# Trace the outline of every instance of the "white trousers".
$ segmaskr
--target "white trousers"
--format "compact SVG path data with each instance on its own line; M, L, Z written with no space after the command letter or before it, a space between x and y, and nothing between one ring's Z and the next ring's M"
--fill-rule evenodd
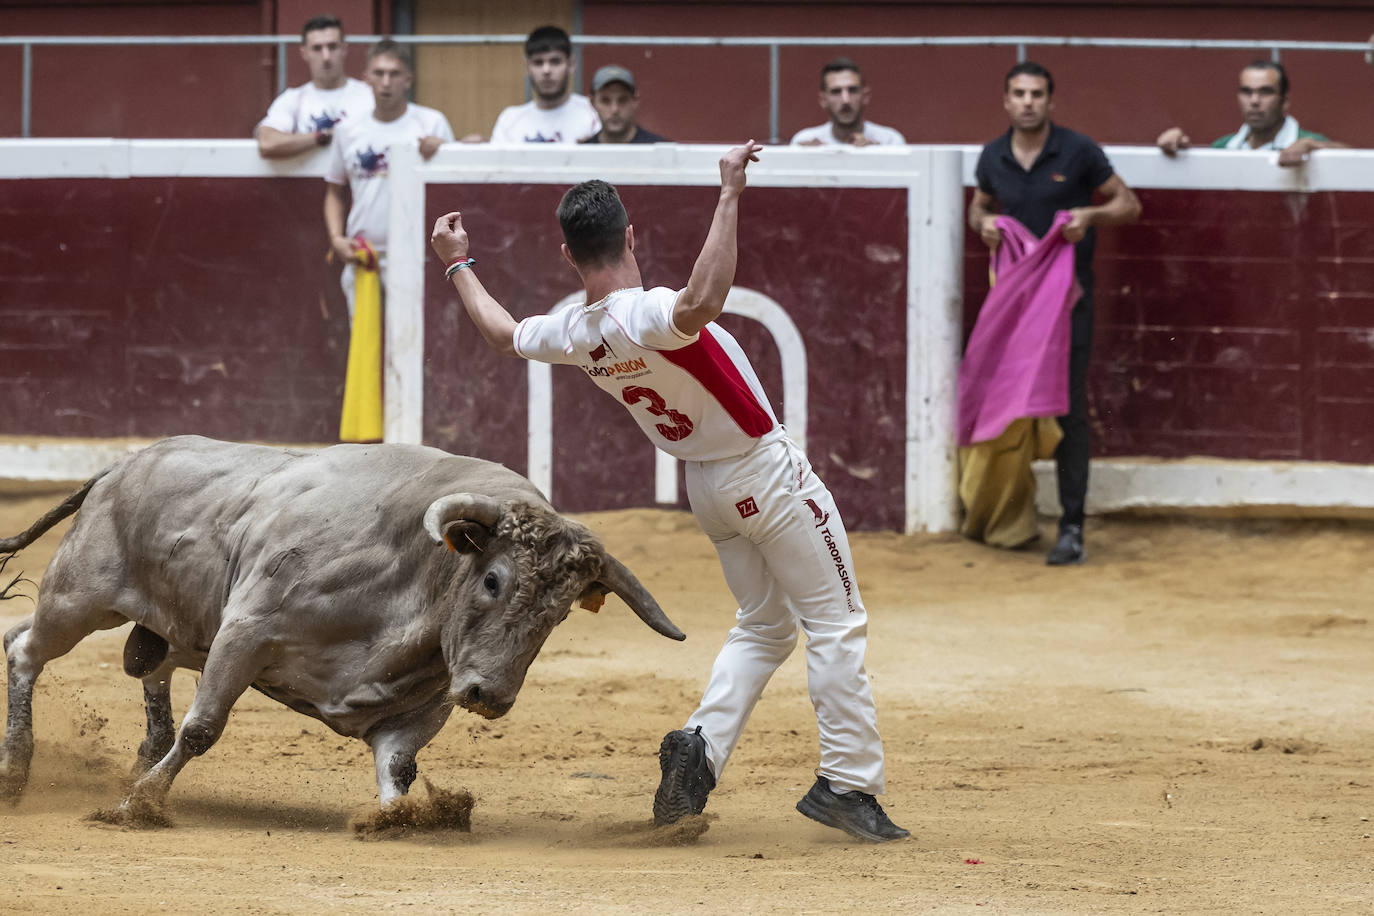
M738 458L686 463L687 492L694 515L715 546L728 585L739 604L737 620L717 658L699 707L686 723L689 730L700 726L718 780L770 676L795 648L799 628L805 634L809 693L816 714L821 752L819 771L838 790L884 793L884 759L871 690L864 665L867 620L844 527L830 492L813 471L806 457L779 428L761 438L750 452Z

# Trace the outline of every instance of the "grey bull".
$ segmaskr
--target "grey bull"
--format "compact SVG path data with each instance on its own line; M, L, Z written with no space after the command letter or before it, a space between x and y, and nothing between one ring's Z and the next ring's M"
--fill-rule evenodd
M163 800L179 770L219 739L234 702L250 687L371 746L382 804L405 794L416 777L416 754L437 734L456 705L492 719L509 711L544 640L579 600L589 607L613 591L652 629L675 640L685 638L641 584L583 525L558 515L528 480L498 464L410 445L343 445L307 452L178 436L164 440L111 466L17 537L0 540L0 554L13 555L67 516L78 513L42 580L34 614L5 634L9 707L0 766L0 797L17 798L26 784L33 752L32 693L41 669L92 632L135 622L124 651L125 672L143 680L148 727L135 764L136 780L122 807ZM179 730L171 715L170 676L176 667L203 672Z

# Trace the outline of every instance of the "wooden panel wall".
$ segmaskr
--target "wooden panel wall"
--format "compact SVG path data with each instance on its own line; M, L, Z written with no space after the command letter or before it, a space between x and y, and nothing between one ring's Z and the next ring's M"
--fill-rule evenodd
M457 47L422 47L417 50L416 102L443 110L458 137L474 135L487 138L502 108L526 101L524 57L521 48L505 45ZM456 4L442 0L417 0L415 7L415 34L524 34L541 25L556 24L573 35L575 20L573 0L506 0L500 3Z

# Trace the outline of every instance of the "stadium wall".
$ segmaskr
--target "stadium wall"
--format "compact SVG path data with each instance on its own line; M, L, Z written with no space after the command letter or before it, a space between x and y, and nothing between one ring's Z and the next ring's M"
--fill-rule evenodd
M1106 144L1147 144L1166 127L1183 124L1198 141L1210 141L1240 125L1234 90L1237 70L1254 57L1269 57L1264 40L1362 42L1371 33L1371 3L1350 0L1303 3L1251 0L1119 2L882 2L631 2L592 0L562 4L570 15L550 17L547 3L500 4L511 16L491 31L521 33L550 19L579 19L585 35L863 37L996 35L1255 40L1254 49L1235 50L1030 47L1027 53L1057 74L1056 118ZM277 64L271 47L41 47L33 50L33 137L248 137L277 91ZM778 55L780 141L823 119L815 94L821 63L843 53L862 63L874 92L869 117L900 129L912 143L983 143L1006 128L1000 104L1001 77L1017 57L1012 47L891 48L842 46L781 48ZM638 116L652 130L681 142L739 142L750 137L769 139L769 57L768 48L639 46L586 46L581 52L580 89L605 62L625 63L636 73L642 100ZM59 0L41 4L0 2L0 35L292 35L319 6L291 0ZM1282 55L1293 79L1292 111L1304 125L1356 146L1374 147L1374 121L1350 115L1374 88L1374 74L1359 54L1292 50ZM417 101L448 113L458 135L491 132L492 118L474 116L467 95L492 89L490 54L444 52L444 63L457 74L452 80L420 80ZM355 35L391 29L393 6L415 6L420 24L452 21L436 14L455 5L446 0L337 0L328 5ZM17 92L0 93L0 135L20 135L20 98ZM0 75L9 86L20 85L21 48L3 45L0 49ZM515 75L503 104L520 103L518 47L504 49ZM285 56L288 82L295 86L307 77L293 50ZM482 31L487 17L465 15L458 30ZM362 43L352 49L350 72L362 73Z
M86 476L122 450L161 436L191 432L233 439L322 444L335 440L348 324L319 228L321 157L295 164L264 163L248 141L0 141L0 245L8 254L0 285L0 477L69 480ZM1151 149L1111 148L1108 153L1145 202L1141 224L1103 233L1099 244L1097 353L1089 383L1096 444L1092 512L1128 506L1374 506L1369 439L1374 433L1374 237L1374 152L1322 151L1302 170L1280 170L1269 155L1198 151L1172 162ZM985 288L986 256L961 223L976 147L914 147L895 150L770 150L753 170L742 218L740 271L727 325L754 359L783 419L800 438L856 528L948 530L954 523L953 385L959 347ZM485 284L519 315L547 310L577 291L576 278L560 264L552 211L563 186L599 175L620 185L637 225L638 253L649 285L683 283L710 218L718 147L502 149L453 145L429 163L393 155L393 240L387 330L387 436L492 458L528 474L568 511L683 503L677 469L644 443L628 417L563 366L545 377L487 352L426 255L428 226L448 208L466 212Z
M1183 124L1200 143L1236 130L1240 122L1234 89L1240 68L1252 59L1270 57L1258 40L1362 42L1370 35L1372 4L1355 0L1296 3L1277 0L1216 0L1007 2L958 0L947 2L773 2L655 2L651 0L585 1L582 32L591 35L897 36L1045 36L1257 40L1256 48L1240 50L1101 48L1031 45L1026 55L1050 68L1056 79L1056 120L1109 144L1151 144L1164 128ZM1001 104L1002 76L1017 59L1014 47L882 47L841 45L781 48L778 56L780 140L785 143L796 130L825 120L816 95L820 67L835 56L850 56L863 66L874 96L866 114L875 121L899 129L911 143L983 143L1007 129ZM729 142L755 136L768 124L768 59L762 50L735 48L591 47L583 51L586 75L607 62L624 63L635 72L642 98L638 117L655 132L680 140ZM1302 124L1356 146L1374 147L1374 122L1351 117L1350 96L1367 99L1374 90L1374 73L1358 53L1288 51L1281 57L1292 78L1292 111Z

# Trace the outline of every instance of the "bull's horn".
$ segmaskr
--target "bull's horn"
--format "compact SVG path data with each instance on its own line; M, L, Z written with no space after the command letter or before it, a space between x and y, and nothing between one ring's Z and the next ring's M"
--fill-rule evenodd
M458 493L439 498L430 505L424 516L424 528L436 543L444 543L443 528L455 520L473 521L488 528L494 527L502 515L501 505L496 499L472 493Z
M662 635L677 640L685 640L685 634L673 624L647 590L627 568L608 553L603 553L603 570L598 580L622 599L643 622Z

